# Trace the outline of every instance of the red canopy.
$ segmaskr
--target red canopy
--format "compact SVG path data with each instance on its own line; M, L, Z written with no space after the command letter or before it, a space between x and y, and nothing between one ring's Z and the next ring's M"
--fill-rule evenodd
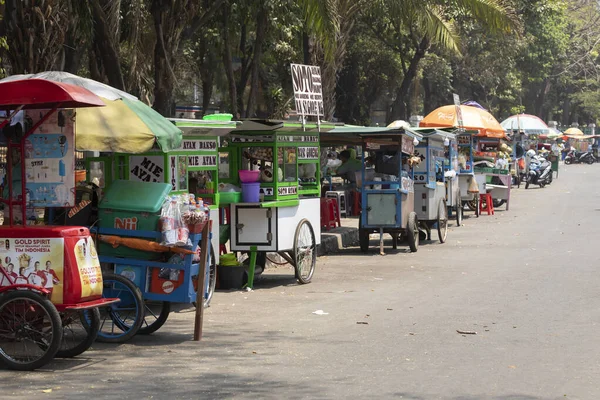
M52 108L60 104L60 108L77 108L103 106L105 105L100 98L85 88L69 84L39 79L26 79L0 83L0 109L9 110L14 110L21 106L25 109L47 109Z

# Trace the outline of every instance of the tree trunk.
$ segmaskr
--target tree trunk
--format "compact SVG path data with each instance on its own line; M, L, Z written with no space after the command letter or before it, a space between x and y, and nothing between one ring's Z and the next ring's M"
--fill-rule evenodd
M252 52L246 53L247 30L247 26L245 24L241 26L239 49L241 56L241 61L240 80L236 83L237 101L237 106L238 112L241 116L245 115L244 100L244 94L245 90L248 80L250 71L252 66L251 57Z
M260 7L258 11L256 22L257 23L252 72L250 84L250 90L246 114L246 118L251 118L255 116L258 101L259 83L259 76L264 43L268 21L268 14L264 7Z
M111 34L108 30L108 25L105 14L98 0L91 0L91 6L94 23L94 44L97 48L102 60L102 64L108 81L109 85L120 90L125 90L124 80L122 75L119 55L115 45L113 42Z
M309 36L306 31L303 31L302 36L303 60L305 65L310 65L311 63L311 56L312 52L311 41Z
M400 119L408 120L409 116L407 112L411 111L406 107L408 107L411 84L417 75L419 64L426 54L430 45L429 39L425 37L420 42L411 60L408 68L400 86L396 92L396 98L392 104L391 121L387 121L390 122Z
M228 84L229 98L231 114L233 115L234 119L240 119L240 114L238 113L237 88L236 88L231 49L228 20L230 12L230 6L229 3L224 7L222 15L224 51L223 52L223 61Z
M424 97L423 102L424 114L422 115L427 115L433 110L431 102L432 102L432 90L431 85L428 78L427 77L423 77L423 85Z
M167 39L165 36L165 22L169 8L169 4L163 0L152 0L151 10L156 36L156 41L154 51L154 75L155 83L153 108L163 116L168 117L174 114L174 105L172 96L174 85L174 78L170 68L173 51L172 46L167 47ZM175 38L168 39L175 40Z

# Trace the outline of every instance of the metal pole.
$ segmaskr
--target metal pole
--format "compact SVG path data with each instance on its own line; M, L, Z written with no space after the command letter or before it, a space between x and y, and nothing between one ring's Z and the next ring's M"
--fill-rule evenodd
M203 324L204 302L206 270L207 266L210 242L210 234L212 225L212 221L209 220L202 231L200 262L198 275L196 299L196 308L194 330L194 341L200 341L202 336Z

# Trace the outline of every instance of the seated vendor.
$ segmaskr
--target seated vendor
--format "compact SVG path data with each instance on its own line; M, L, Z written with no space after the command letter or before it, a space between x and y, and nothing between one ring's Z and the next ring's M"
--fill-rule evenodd
M356 177L355 173L361 170L362 166L361 162L355 158L352 158L350 151L344 149L339 155L342 165L338 167L336 171L338 175L351 182L356 182Z

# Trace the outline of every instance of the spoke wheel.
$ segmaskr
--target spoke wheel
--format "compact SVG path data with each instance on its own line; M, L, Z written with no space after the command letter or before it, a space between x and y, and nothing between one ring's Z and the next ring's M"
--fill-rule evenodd
M67 310L60 313L62 320L63 332L61 344L56 356L62 358L71 358L79 355L89 349L97 337L100 324L100 311L96 308L81 310Z
M205 294L204 305L205 308L209 307L211 301L213 297L215 291L217 279L217 266L215 254L214 249L211 244L210 253L210 261L208 274L207 276L208 280L207 291Z
M171 302L151 301L145 301L144 306L144 318L142 324L137 333L140 334L150 334L162 327L168 318L171 308Z
M293 255L295 263L295 275L299 282L303 284L310 283L315 270L317 253L315 236L314 231L310 223L307 219L301 220L296 229L294 240L294 250Z
M103 297L110 298L119 298L120 302L110 304L100 308L101 319L99 332L97 340L102 342L115 343L121 343L127 341L137 333L143 322L145 309L141 291L135 284L125 277L112 273L103 273Z
M53 359L61 344L63 330L59 314L54 305L46 298L31 291L20 290L7 292L0 297L0 361L10 369L26 371L33 370L46 364Z
M459 207L456 208L456 218L457 226L462 226L463 220L463 208L459 206Z
M419 244L419 225L416 213L415 212L411 212L408 217L406 232L407 239L411 252L417 252Z
M448 229L448 225L447 206L445 200L441 200L438 207L438 213L437 224L438 236L440 243L445 243L447 237Z

